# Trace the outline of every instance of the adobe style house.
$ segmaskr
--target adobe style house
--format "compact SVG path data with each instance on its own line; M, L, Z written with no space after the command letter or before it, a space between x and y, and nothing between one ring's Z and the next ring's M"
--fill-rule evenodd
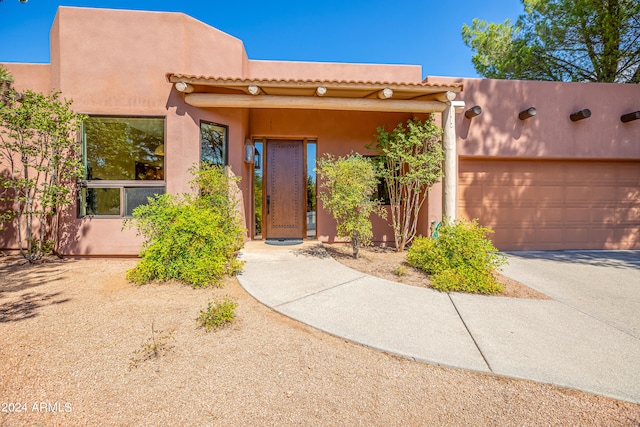
M150 194L190 192L188 169L202 160L228 165L240 177L241 203L249 239L312 238L330 242L335 240L335 223L316 201L315 159L329 152L340 156L355 152L373 155L364 147L372 141L378 125L390 129L412 117L433 114L442 125L447 153L445 181L433 188L421 218L421 232L427 235L430 221L440 221L445 216L474 218L495 229L494 242L501 249L640 249L640 120L623 122L620 116L640 110L640 85L532 82L430 77L423 81L420 66L311 63L249 60L241 41L183 14L60 7L51 31L51 64L4 64L15 77L15 88L47 92L55 88L74 101L74 109L90 116L81 134L86 177L79 185L77 202L65 220L63 252L70 255L136 255L142 242L133 230L122 230L123 219ZM394 241L386 221L374 219L376 242ZM15 233L10 228L0 235L0 248L15 248Z

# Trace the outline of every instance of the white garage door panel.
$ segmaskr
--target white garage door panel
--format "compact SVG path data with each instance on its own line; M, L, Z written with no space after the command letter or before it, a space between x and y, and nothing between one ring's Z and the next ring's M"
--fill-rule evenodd
M547 161L479 160L461 159L459 167L459 213L462 217L479 219L482 225L490 226L496 231L492 238L497 247L504 250L597 249L640 249L640 162Z

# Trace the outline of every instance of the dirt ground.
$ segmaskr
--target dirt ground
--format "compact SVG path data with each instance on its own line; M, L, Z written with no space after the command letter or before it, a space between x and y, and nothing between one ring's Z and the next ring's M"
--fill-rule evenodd
M603 397L549 385L423 364L381 353L326 334L289 319L260 305L241 288L235 278L227 279L225 287L195 290L175 283L156 284L137 287L125 282L125 271L137 261L124 259L73 260L29 266L14 257L0 257L0 426L38 425L49 426L101 425L172 426L236 426L341 425L422 426L429 425L528 426L551 425L639 426L640 406ZM239 303L236 321L228 328L208 333L198 327L195 319L209 301L220 299L229 294ZM165 345L160 356L145 359L154 326L157 343Z
M324 246L328 253L335 259L346 266L371 275L398 282L421 287L431 287L431 283L427 275L422 271L406 264L406 252L398 252L391 248L375 247L367 247L360 249L358 260L352 257L353 252L350 244L333 244ZM550 299L549 297L517 281L507 277L497 272L495 275L497 279L504 287L504 291L493 295L498 296L517 298L544 299Z

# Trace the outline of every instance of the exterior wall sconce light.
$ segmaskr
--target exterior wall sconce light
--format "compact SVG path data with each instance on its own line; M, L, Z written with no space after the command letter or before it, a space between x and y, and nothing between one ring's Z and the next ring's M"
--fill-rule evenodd
M592 112L588 109L584 109L570 114L570 119L571 121L576 122L590 117Z
M246 143L245 148L245 160L244 158L245 163L253 163L255 159L255 148L254 146L248 138L245 142Z
M622 115L621 117L621 121L624 123L625 123L640 119L640 111L636 111L634 112Z
M519 113L518 118L521 120L525 120L534 116L538 113L535 107L531 107L525 110L524 110Z
M479 116L482 112L482 110L480 106L475 106L465 111L465 116L467 119L471 119L474 117Z

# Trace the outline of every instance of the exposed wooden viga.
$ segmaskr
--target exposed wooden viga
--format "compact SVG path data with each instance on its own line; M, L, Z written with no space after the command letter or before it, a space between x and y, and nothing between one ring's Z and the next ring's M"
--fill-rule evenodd
M380 99L323 97L285 96L279 96L263 95L259 96L209 93L191 93L185 95L185 102L191 106L203 108L213 107L222 108L265 108L298 109L340 110L355 111L392 112L426 113L441 112L445 110L448 104L438 101L424 100L405 100L385 99L382 103Z

